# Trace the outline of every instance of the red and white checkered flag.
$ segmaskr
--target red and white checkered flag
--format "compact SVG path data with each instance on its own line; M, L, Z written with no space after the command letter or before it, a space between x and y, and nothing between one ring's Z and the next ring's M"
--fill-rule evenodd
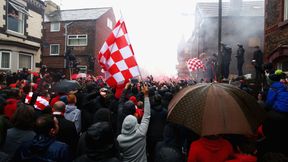
M123 84L131 78L135 77L140 75L140 72L134 54L132 47L130 43L127 31L124 20L121 18L116 24L112 32L104 43L98 55L98 59L99 63L105 72L105 80L108 85L112 87Z
M203 63L200 59L196 58L191 58L193 59L189 59L186 63L189 71L194 71L198 69L202 69L205 70L205 67Z

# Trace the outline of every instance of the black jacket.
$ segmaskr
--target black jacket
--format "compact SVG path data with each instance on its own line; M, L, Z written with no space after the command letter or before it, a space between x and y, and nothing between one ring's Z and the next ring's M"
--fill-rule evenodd
M57 136L57 140L58 140L67 144L70 148L74 156L74 154L76 151L76 149L78 141L78 136L74 123L64 118L64 116L60 115L53 115L58 119L59 125L59 131Z

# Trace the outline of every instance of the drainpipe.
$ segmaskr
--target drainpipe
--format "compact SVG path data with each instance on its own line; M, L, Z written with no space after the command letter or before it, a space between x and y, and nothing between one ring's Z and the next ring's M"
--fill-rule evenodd
M70 23L65 23L64 26L64 31L65 29L64 36L65 40L64 53L64 68L66 68L66 60L65 56L66 58L67 44L67 30L68 26L72 24L74 22L68 22Z

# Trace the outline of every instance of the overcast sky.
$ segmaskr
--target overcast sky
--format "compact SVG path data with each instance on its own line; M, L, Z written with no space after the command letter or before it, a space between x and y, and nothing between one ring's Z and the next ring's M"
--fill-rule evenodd
M177 47L181 39L187 40L192 34L194 22L194 12L195 0L140 0L87 0L51 0L60 5L61 9L89 8L106 7L113 7L114 12L117 20L119 19L121 12L124 18L132 46L134 50L137 61L141 68L143 68L153 75L176 75L177 53ZM200 1L218 1L216 0L197 0Z

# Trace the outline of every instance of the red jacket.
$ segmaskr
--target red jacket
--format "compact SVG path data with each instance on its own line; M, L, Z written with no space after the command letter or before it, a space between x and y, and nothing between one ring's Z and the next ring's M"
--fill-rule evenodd
M231 144L226 140L222 138L220 138L215 140L211 140L207 138L203 137L198 140L191 143L190 149L187 162L223 162L233 157L233 149Z
M7 103L5 107L4 108L4 113L10 120L11 118L15 112L17 108L17 104L19 101L19 100L12 98L10 98L6 100Z
M56 96L51 100L50 105L52 108L56 102L59 101L60 101L60 97L62 96L58 95Z

